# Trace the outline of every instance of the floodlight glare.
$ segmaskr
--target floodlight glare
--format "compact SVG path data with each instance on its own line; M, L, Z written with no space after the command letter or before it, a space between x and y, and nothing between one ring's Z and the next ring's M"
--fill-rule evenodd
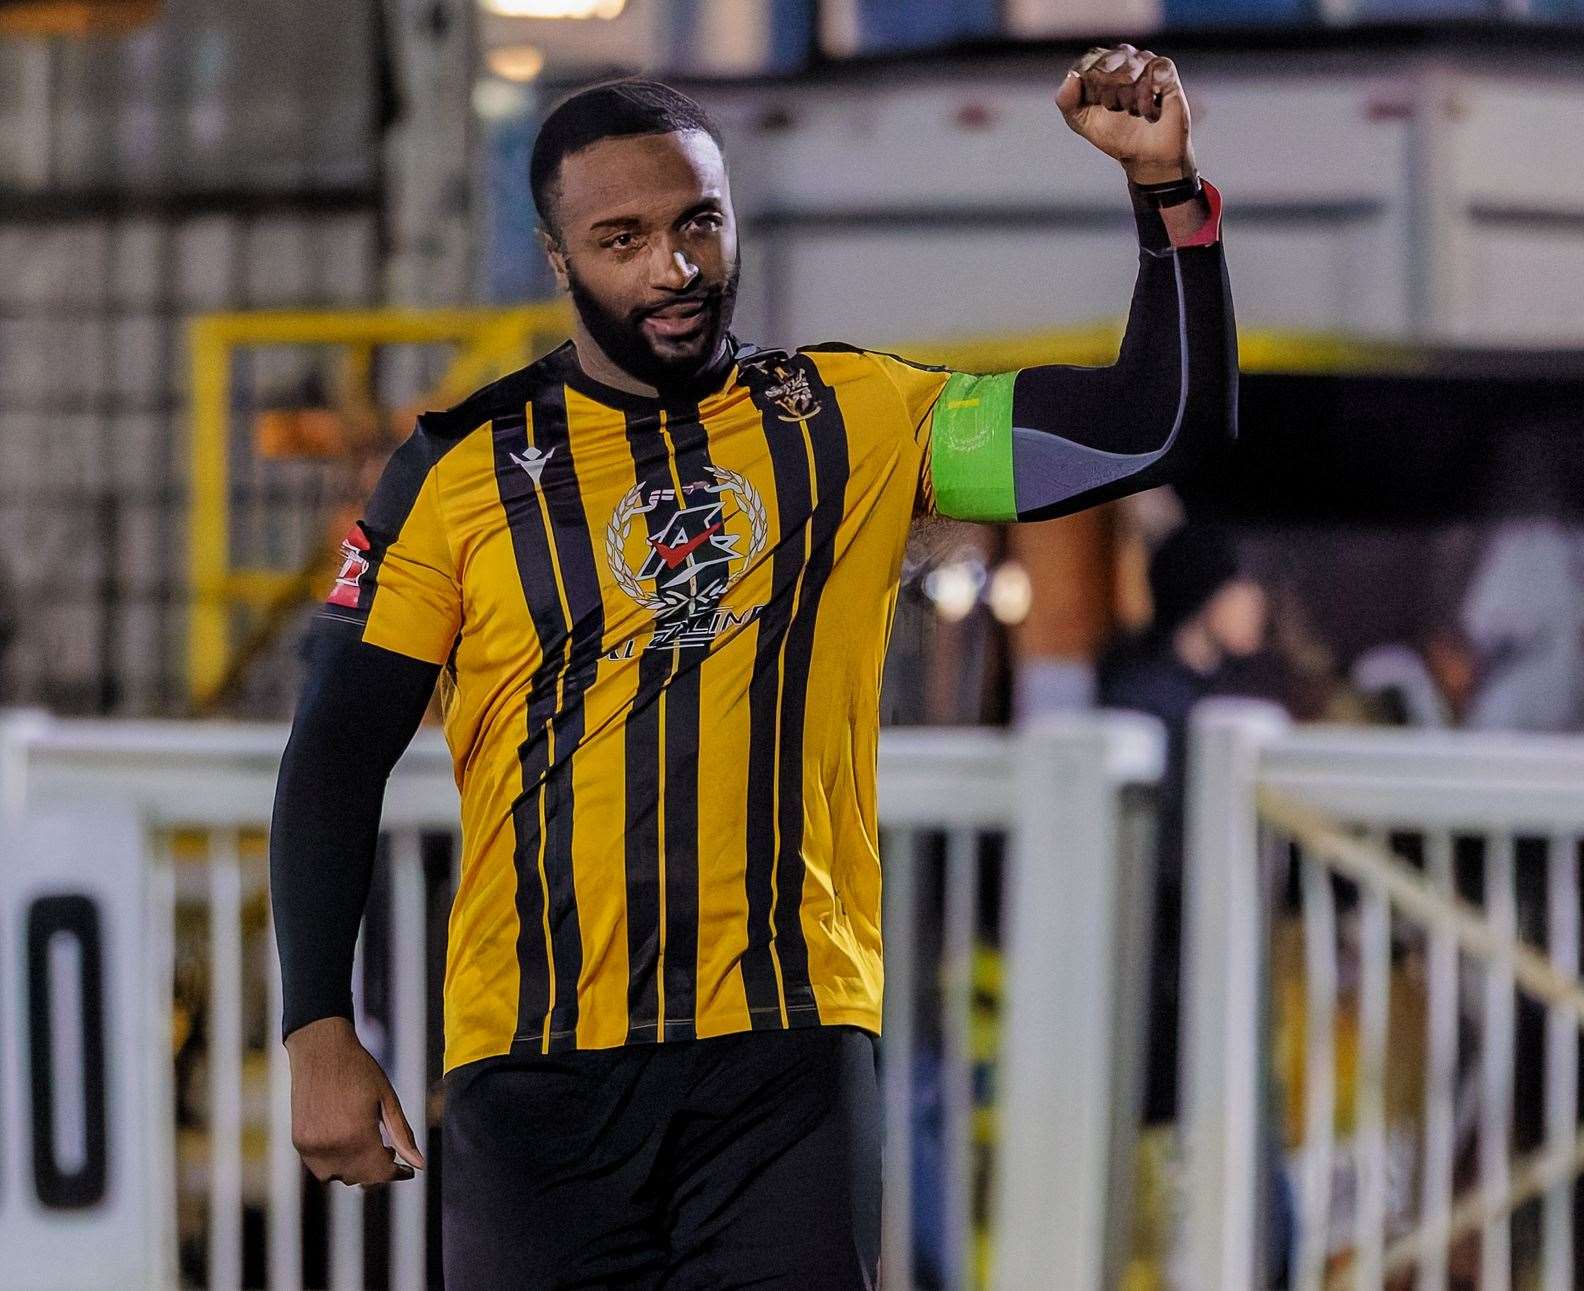
M530 44L518 44L491 48L486 55L486 64L492 74L505 80L517 82L533 81L543 70L545 59L544 51L540 47Z
M618 17L625 8L626 0L480 0L481 7L487 12L504 17L545 19L581 19L596 18L609 20Z

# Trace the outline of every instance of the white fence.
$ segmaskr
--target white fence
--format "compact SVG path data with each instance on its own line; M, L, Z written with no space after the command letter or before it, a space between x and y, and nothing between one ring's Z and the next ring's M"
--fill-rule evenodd
M1003 943L1007 987L998 1101L1004 1134L995 1175L995 1280L998 1287L1097 1287L1117 1274L1134 1119L1144 948L1120 913L1137 910L1147 864L1147 809L1130 790L1160 775L1160 732L1147 720L1116 716L1070 721L1013 735L972 730L888 732L881 745L881 804L886 864L888 1011L883 1056L887 1132L883 1253L887 1270L913 1268L914 1064L921 1007L938 998L944 1115L944 1281L953 1287L975 1284L969 968L981 915L981 846L987 833L1008 836ZM289 1142L289 1078L278 1037L279 985L265 909L263 843L285 731L281 727L63 722L25 715L0 724L0 819L11 823L42 816L135 821L143 839L142 887L129 894L123 924L139 931L134 961L105 966L151 984L137 1051L111 1043L108 1062L137 1065L151 1115L139 1115L144 1150L110 1159L108 1193L131 1187L150 1194L148 1250L115 1267L116 1282L173 1285L177 1280L178 1170L205 1200L199 1266L181 1273L215 1290L244 1286L244 1206L265 1214L262 1285L285 1291L304 1286L304 1175ZM457 828L451 761L438 737L426 732L397 767L386 799L388 924L383 1035L364 1018L359 1029L387 1066L414 1126L424 1127L431 1078L425 932L438 906L424 866L425 838ZM388 1260L392 1288L422 1288L434 1210L423 1176L389 1190L388 1241L365 1242L366 1193L334 1185L328 1190L327 1285L361 1288L370 1260ZM179 1163L171 1049L175 919L185 909L207 928L202 1019L206 1031L194 1162ZM74 1286L72 1234L94 1218L82 1212L32 1231L56 1234L58 1286ZM923 855L932 840L943 849L942 902L926 901ZM0 1078L20 1083L20 1055L0 1044ZM244 1148L253 1125L265 1132L262 1154ZM916 948L939 942L940 963L926 962ZM0 1193L0 1220L22 1190Z
M1266 1081L1272 911L1299 907L1303 972L1302 1146L1296 1157L1293 1286L1378 1288L1411 1274L1419 1289L1441 1291L1454 1261L1485 1291L1505 1291L1518 1277L1551 1291L1574 1287L1573 1184L1581 1159L1578 1113L1580 842L1584 835L1584 740L1292 728L1267 708L1227 702L1200 710L1191 759L1186 986L1188 1221L1185 1283L1193 1290L1264 1285L1262 1187L1270 1174L1260 1134L1276 1133ZM1544 1066L1539 1149L1514 1161L1517 990L1547 1007L1546 1025L1527 1066ZM1406 1131L1387 1117L1388 1073L1402 1074L1410 1054L1420 1107ZM1393 1023L1394 995L1423 995L1423 1036ZM1354 1038L1349 1085L1338 1080L1338 1048L1344 1033ZM1544 930L1545 953L1519 940L1520 914ZM1352 1107L1350 1143L1338 1141L1338 1108L1345 1098ZM1515 1227L1513 1216L1538 1199L1530 1224ZM1296 865L1295 903L1280 895ZM1460 897L1459 876L1480 898ZM1453 1186L1473 1176L1458 1198Z

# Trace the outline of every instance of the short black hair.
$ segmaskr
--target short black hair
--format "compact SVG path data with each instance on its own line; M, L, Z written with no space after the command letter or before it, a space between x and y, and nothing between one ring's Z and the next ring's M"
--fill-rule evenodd
M691 131L704 132L721 148L723 138L716 122L702 105L676 90L655 80L627 78L591 86L565 99L545 119L536 138L530 162L530 184L534 203L544 227L554 235L556 228L552 213L553 193L563 159L606 138Z

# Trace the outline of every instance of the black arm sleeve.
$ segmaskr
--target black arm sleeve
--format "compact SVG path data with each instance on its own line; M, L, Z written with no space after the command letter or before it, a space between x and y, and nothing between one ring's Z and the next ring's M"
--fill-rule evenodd
M1012 470L1017 520L1045 520L1180 478L1237 435L1237 348L1232 301L1221 244L1173 248L1158 212L1136 206L1140 238L1140 266L1123 343L1116 364L1103 368L1044 366L1020 370L1014 382L1012 408ZM1211 217L1220 220L1218 195Z
M270 837L270 887L283 984L283 1036L318 1018L353 1015L351 990L354 949L370 885L386 779L420 724L440 667L362 642L355 627L321 614L306 643L307 677L279 774Z

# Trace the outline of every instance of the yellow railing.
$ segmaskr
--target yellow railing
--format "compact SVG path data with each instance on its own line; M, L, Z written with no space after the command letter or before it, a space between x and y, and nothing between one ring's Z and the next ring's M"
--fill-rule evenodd
M192 411L189 571L191 594L188 648L189 695L196 711L209 710L230 675L233 651L231 619L237 606L260 610L272 608L303 575L303 571L234 566L231 548L232 355L236 350L276 346L345 347L356 361L382 346L454 346L451 364L429 399L435 407L455 402L480 385L522 365L526 358L566 335L566 312L559 303L507 309L377 310L229 313L203 316L195 320L190 332Z

